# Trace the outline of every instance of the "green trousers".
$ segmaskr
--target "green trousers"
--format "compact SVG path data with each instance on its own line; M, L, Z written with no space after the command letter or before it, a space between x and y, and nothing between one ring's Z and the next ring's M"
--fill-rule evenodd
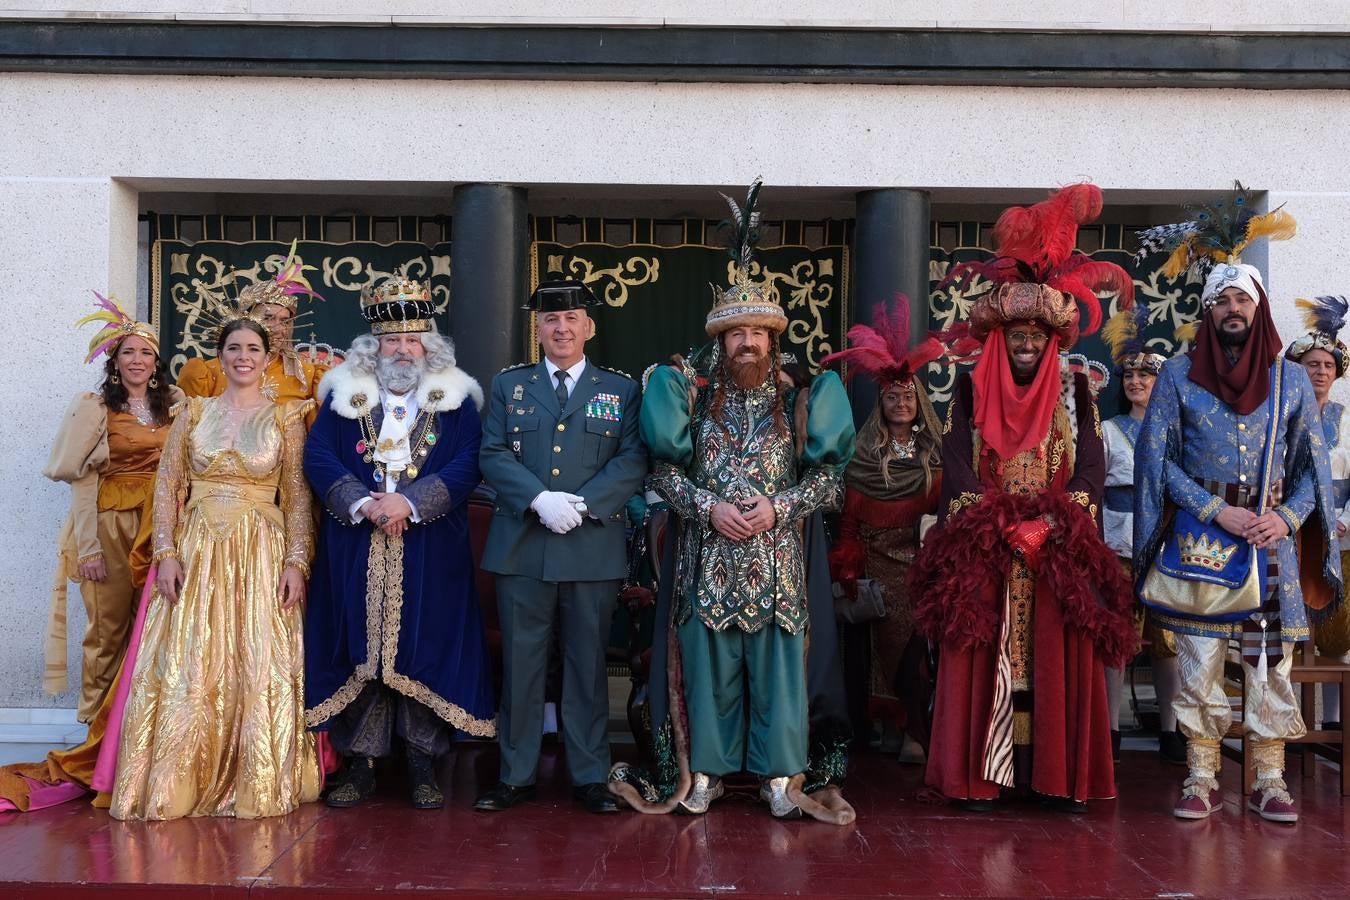
M771 623L752 635L733 627L720 632L711 630L695 614L679 628L685 698L689 720L691 771L721 776L746 771L764 777L791 776L803 771L807 765L808 737L808 715L804 657L805 632L794 635Z

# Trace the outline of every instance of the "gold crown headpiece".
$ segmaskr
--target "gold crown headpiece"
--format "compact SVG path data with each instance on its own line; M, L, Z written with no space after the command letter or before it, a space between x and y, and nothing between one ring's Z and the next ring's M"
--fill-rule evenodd
M325 299L315 291L304 272L317 270L314 266L305 265L296 252L297 241L293 240L287 255L275 277L257 282L244 288L239 294L240 306L254 308L263 304L272 304L286 307L293 315L297 311L299 297L303 295L320 300Z
M76 322L76 327L81 327L92 322L103 322L103 326L91 339L85 361L87 365L103 354L112 355L122 340L129 336L136 336L150 344L155 353L159 354L159 337L149 324L138 321L128 314L115 297L105 297L97 291L92 291L96 299L96 311L83 317Z
M204 290L205 298L201 305L199 317L207 326L202 333L202 339L208 344L215 344L223 332L236 322L243 320L252 322L268 333L270 342L271 330L260 309L261 303L248 300L242 293L237 297L232 298L226 295L216 295Z
M362 289L360 302L362 317L371 324L371 332L375 335L428 332L432 330L435 310L430 283L411 278L404 272L397 272L379 285L371 285Z
M730 209L731 217L725 224L735 228L728 250L736 274L731 288L724 289L712 285L714 300L705 322L705 331L712 338L734 327L762 327L781 334L788 326L788 318L779 304L774 300L770 285L764 281L755 282L750 279L755 248L759 238L760 211L756 207L762 180L757 178L749 187L743 209L728 195L721 194Z

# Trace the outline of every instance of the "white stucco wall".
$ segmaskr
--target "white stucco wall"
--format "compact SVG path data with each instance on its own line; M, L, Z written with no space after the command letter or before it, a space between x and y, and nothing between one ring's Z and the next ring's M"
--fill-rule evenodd
M72 394L93 384L94 370L80 365L88 337L69 325L88 310L90 287L134 296L137 283L137 191L342 192L343 183L419 185L443 197L458 182L505 182L532 186L601 185L610 197L650 185L740 186L759 173L777 188L827 188L841 194L868 187L907 186L943 192L1018 191L1025 201L1063 183L1090 178L1128 202L1164 202L1169 192L1221 191L1236 177L1286 203L1303 225L1298 239L1270 247L1269 272L1281 331L1288 339L1298 332L1288 300L1298 293L1347 292L1340 264L1350 212L1350 174L1344 166L1343 134L1350 133L1350 92L946 88L901 86L401 81L13 74L0 76L0 247L0 303L17 327L0 360L0 445L7 447L8 477L0 481L0 507L8 512L0 532L0 706L70 705L71 695L50 699L40 693L41 652L53 563L53 541L67 508L68 490L40 478L57 418ZM595 141L543 141L559 130L560 112ZM269 124L296 117L299 125L285 133L269 132ZM71 662L83 621L72 607Z

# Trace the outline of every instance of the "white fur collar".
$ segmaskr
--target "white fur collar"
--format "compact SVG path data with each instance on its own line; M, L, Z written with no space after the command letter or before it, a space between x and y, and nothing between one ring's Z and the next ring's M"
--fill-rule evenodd
M379 401L379 386L373 374L358 373L346 361L324 374L317 389L316 396L320 403L331 393L333 410L345 418L355 419L364 414L369 405ZM418 408L439 412L458 409L467 397L472 399L477 409L482 410L484 393L476 380L455 366L441 371L425 375L417 390Z

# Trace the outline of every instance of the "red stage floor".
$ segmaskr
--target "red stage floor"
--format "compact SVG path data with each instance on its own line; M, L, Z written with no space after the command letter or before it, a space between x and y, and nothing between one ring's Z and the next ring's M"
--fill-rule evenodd
M415 812L404 805L401 785L390 784L377 800L357 810L337 811L315 803L285 818L251 822L205 819L124 825L81 802L29 815L0 815L0 896L68 896L78 888L142 898L151 890L173 896L279 896L318 891L355 896L408 889L420 896L544 896L579 892L616 897L918 896L1345 897L1350 861L1344 841L1347 807L1336 793L1335 770L1322 763L1316 778L1293 785L1304 819L1294 827L1269 823L1244 810L1236 791L1237 767L1226 763L1224 812L1204 822L1179 822L1168 813L1183 769L1162 765L1153 755L1128 752L1119 777L1122 797L1076 817L1022 805L979 816L916 801L919 771L870 754L857 757L847 793L860 814L854 826L839 828L808 821L774 822L763 808L731 797L703 818L587 814L572 804L557 749L549 750L539 800L500 814L475 813L470 807L477 790L495 781L496 747L474 744L456 752L443 772L449 806L440 812Z

